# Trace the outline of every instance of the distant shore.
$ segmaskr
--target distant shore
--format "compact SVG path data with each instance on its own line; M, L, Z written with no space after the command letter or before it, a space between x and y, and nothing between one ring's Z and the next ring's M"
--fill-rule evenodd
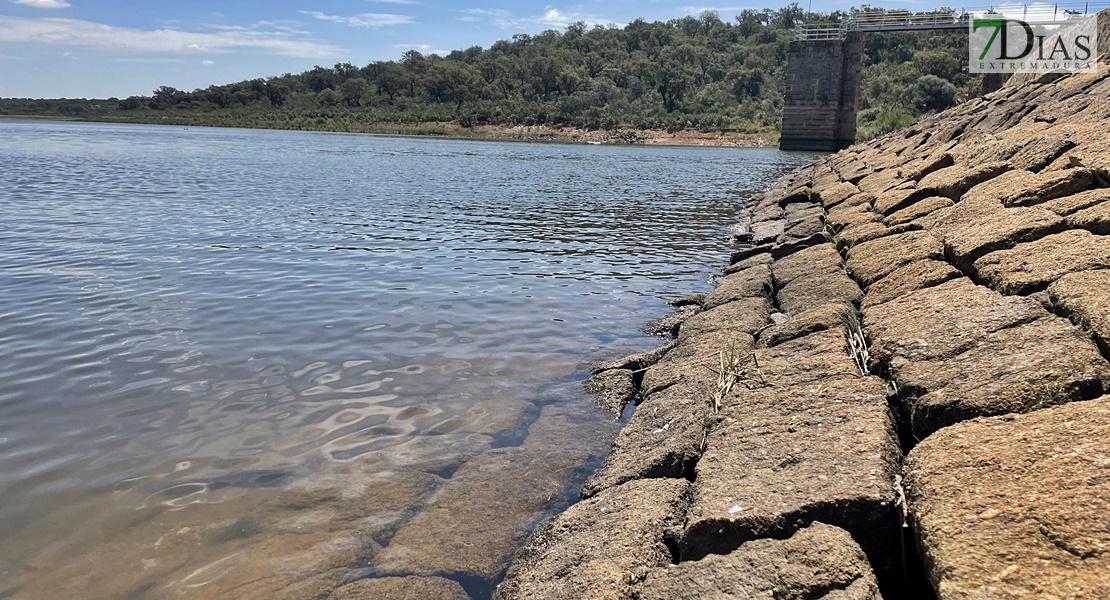
M0 115L0 119L54 120L188 126L225 127L375 134L428 136L492 140L603 144L767 148L777 148L779 137L778 132L703 132L695 130L635 129L626 128L614 130L588 130L570 127L482 125L467 127L452 122L406 123L371 123L361 124L324 122L311 127L285 127L283 123L273 123L273 127L247 127L242 123L233 121L223 122L205 118L201 115L182 115L167 119L115 119L111 115L88 119L23 115Z

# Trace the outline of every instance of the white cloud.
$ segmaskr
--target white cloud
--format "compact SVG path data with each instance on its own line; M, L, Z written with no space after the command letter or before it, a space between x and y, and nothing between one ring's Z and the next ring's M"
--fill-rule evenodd
M69 8L71 5L64 0L15 0L16 3L34 7L52 9Z
M424 54L437 54L441 56L444 56L452 52L451 50L439 49L429 44L394 44L393 47L401 51L416 50Z
M201 64L205 66L210 66L215 64L215 61L211 60L205 60L201 61Z
M114 62L134 64L178 64L185 63L186 59L176 58L115 58Z
M365 0L365 1L373 3L397 4L402 5L418 5L422 3L415 0Z
M753 7L722 7L700 6L683 6L681 9L685 14L697 16L707 11L712 11L717 13L723 19L727 20L727 17ZM888 0L891 1L898 1L896 0Z
M141 52L194 53L224 53L239 49L253 49L272 54L301 58L332 58L343 54L342 49L333 45L319 42L303 36L296 37L276 31L232 30L215 33L192 32L166 28L154 30L134 29L81 20L55 18L33 19L4 16L0 14L0 43L31 43L93 47L108 50Z
M467 22L487 22L503 29L527 29L538 25L550 27L564 28L573 23L581 21L590 26L611 24L611 22L595 16L572 11L566 12L550 5L545 7L543 15L528 17L513 17L511 13L502 9L469 8L458 10L462 15L457 20Z
M374 28L397 25L411 24L415 23L413 17L406 15L375 13L366 13L350 16L328 15L318 11L307 11L301 10L300 12L320 20L339 23L353 27Z

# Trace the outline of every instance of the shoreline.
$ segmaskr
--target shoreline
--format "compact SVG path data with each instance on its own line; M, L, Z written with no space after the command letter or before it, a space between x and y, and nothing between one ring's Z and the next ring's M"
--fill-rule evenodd
M752 148L777 148L779 137L777 132L752 133L732 132L701 132L694 130L671 131L656 129L584 130L572 127L482 125L466 128L454 123L393 124L387 123L369 124L365 127L356 129L265 127L249 127L237 124L219 124L204 119L146 120L118 119L105 117L89 118L28 116L24 115L0 115L0 120L39 120L75 122L173 126L178 127L202 127L381 135L391 135L484 141L508 141L564 143L600 145L634 145L686 147Z
M502 599L602 597L755 597L787 588L817 598L839 589L852 598L1110 597L1110 533L1104 518L1110 511L1110 259L1110 145L1105 136L1105 115L1110 106L1110 54L1103 45L1097 74L1015 77L997 92L902 130L822 158L782 178L745 208L742 238L714 292L686 300L666 346L597 367L593 382L610 397L636 398L637 405L601 469L586 482L579 503L542 525L518 554L498 592ZM1099 34L1110 40L1110 10L1099 15Z

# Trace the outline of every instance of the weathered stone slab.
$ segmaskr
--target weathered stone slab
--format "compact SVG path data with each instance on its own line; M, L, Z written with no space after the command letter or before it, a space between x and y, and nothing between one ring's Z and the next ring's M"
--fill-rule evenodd
M843 182L838 184L823 188L818 188L821 204L827 209L842 203L850 197L854 196L860 192L859 188L852 184L847 182Z
M858 244L887 236L906 232L914 228L907 225L901 225L891 228L879 221L862 223L848 226L836 233L833 240L839 249L850 248Z
M871 356L880 361L912 361L951 357L982 343L985 336L999 330L1034 321L1049 315L1036 300L1022 297L1005 297L985 287L976 285L966 278L958 278L927 288L917 290L883 303L865 308L863 312L864 329L871 342Z
M772 310L770 299L763 297L742 298L700 313L686 320L681 326L679 333L679 340L714 332L723 331L741 332L753 335L767 324Z
M763 244L759 245L744 245L730 254L730 264L734 264L755 256L766 253L769 254L771 249L771 244Z
M1041 207L1054 212L1062 216L1066 216L1084 209L1104 203L1110 202L1110 188L1100 188L1098 189L1090 190L1076 194L1051 200L1040 205Z
M687 335L659 361L646 369L641 384L641 394L646 396L682 381L698 382L716 379L715 371L719 362L719 352L732 348L743 355L749 353L754 346L754 339L752 335L737 329L721 329L696 335Z
M670 349L674 347L675 343L673 341L648 351L627 356L619 360L604 362L596 366L591 369L591 374L597 374L603 371L613 369L627 369L633 371L639 371L659 361Z
M1110 203L1103 203L1079 211L1067 217L1066 222L1069 227L1086 229L1097 235L1110 235Z
M754 267L762 265L768 265L773 262L773 258L769 251L749 256L732 264L724 270L724 275L729 275ZM701 304L704 304L705 298L703 294Z
M1071 273L1063 276L1048 288L1048 292L1054 305L1074 322L1093 335L1096 341L1106 353L1110 354L1110 270L1099 270Z
M855 303L863 296L862 292L857 284L842 270L821 273L817 273L811 276L795 279L776 293L779 308L789 314L794 315L827 303Z
M1028 411L1051 405L1090 399L1103 394L1110 377L1110 368L1088 336L1066 320L1055 316L1046 316L1036 321L990 333L965 352L951 357L909 362L892 362L891 375L902 393L907 395L911 429L920 440L939 429L975 417Z
M872 210L869 204L865 204L849 205L841 204L829 210L827 221L830 226L835 230L841 229L848 226L861 224L881 220L882 215Z
M628 369L612 369L603 371L592 376L584 382L584 388L594 396L596 404L608 413L613 420L620 418L626 404L634 398L636 391L633 371Z
M753 224L757 223L782 220L785 214L783 208L776 203L762 203L751 209L749 215Z
M935 286L950 280L964 276L961 272L945 261L930 260L916 261L899 267L883 278L869 286L860 306L865 308L883 303L897 298L916 290Z
M988 254L973 263L973 268L981 279L997 290L1005 294L1029 294L1043 289L1067 273L1088 270L1110 268L1110 236L1097 236L1086 230L1068 230L1008 249Z
M588 498L606 489L637 479L664 478L682 478L691 470L702 449L711 396L715 387L710 381L698 384L686 382L649 395L636 409L628 423L617 436L603 466L587 480L581 492L582 498Z
M892 566L898 531L893 482L899 467L901 452L895 439L882 379L857 377L849 379L829 379L779 388L737 389L712 424L705 452L697 464L694 497L688 514L682 548L682 560L730 552L745 541L765 537L781 537L816 520L848 529L881 570ZM795 355L794 360L803 363L808 357Z
M1069 196L1088 189L1094 184L1094 174L1088 169L1079 168L1036 174L1021 171L1021 176L1008 181L1005 186L996 191L997 196L1005 206L1029 206L1045 202L1057 198Z
M756 297L768 297L772 291L770 268L765 265L757 265L747 269L722 277L713 292L705 298L704 309L708 310L738 299Z
M756 346L762 348L773 346L814 333L841 326L848 322L850 305L831 303L822 305L799 314L787 322L770 326L765 329L759 334Z
M787 221L787 229L804 220L814 217L820 217L824 215L824 211L820 204L816 203L797 203L786 206L784 210L785 217Z
M752 238L751 243L758 245L772 243L780 236L784 233L786 225L786 219L777 219L779 220L757 222L753 223L751 230L752 234Z
M1110 460L1110 397L1051 408L1029 414L968 421L940 431L917 446L908 456L905 483L911 519L915 525L930 579L942 599L998 598L1110 598L1110 479L1106 476Z
M334 590L328 597L328 600L379 600L385 598L395 600L471 600L458 582L440 577L412 577L386 577L374 579L362 579Z
M918 189L911 182L897 188L878 194L873 204L874 210L882 214L889 214L913 204L919 200L935 195L928 189Z
M785 540L761 539L746 543L726 556L710 555L698 561L684 562L651 572L643 583L635 589L640 600L717 599L749 600L755 598L783 600L881 600L878 584L865 555L849 534L842 529L816 522Z
M579 478L579 469L592 458L601 456L607 448L605 441L611 425L583 419L584 414L595 409L589 406L572 406L556 403L544 407L539 418L531 425L522 444L486 451L462 465L436 493L429 505L399 529L376 558L377 574L384 576L429 575L476 578L491 583L495 581L525 537L556 503L572 498Z
M836 379L851 379L859 376L859 371L848 353L845 326L837 326L755 351L759 369L747 368L740 378L744 387L757 388L768 386L775 388L786 388L791 386Z
M800 279L817 275L838 272L843 270L843 260L831 244L822 244L805 249L776 261L770 266L775 290L780 290L788 284Z
M892 213L882 221L889 226L897 225L911 222L928 215L933 212L949 206L953 205L953 201L947 197L939 196L931 196L918 201L907 207Z
M940 241L935 237L924 231L910 231L905 233L888 236L855 245L848 251L847 268L858 281L868 286L889 274L899 267L913 262L930 259L944 259L944 248Z
M651 479L633 481L606 490L573 506L540 527L517 555L498 591L503 600L534 598L576 600L586 598L607 599L630 598L633 587L651 572L671 563L673 559L670 547L681 526L687 506L686 496L689 483L682 479Z
M1054 136L1035 136L1031 139L1026 141L1018 152L1014 154L1010 161L1017 168L1027 170L1035 173L1042 170L1066 152L1077 145L1073 140L1061 139Z
M999 176L1010 168L1008 164L1003 162L993 162L973 167L967 167L960 165L956 165L938 170L922 178L917 187L923 190L933 190L935 194L957 200L967 191L976 185Z
M1067 227L1063 219L1051 211L1038 208L1007 208L981 218L970 220L961 226L953 226L944 233L944 246L946 254L952 262L967 270L975 260L991 252L1012 248L1020 243L1032 241L1063 230Z
M895 169L889 169L866 175L856 184L862 192L873 194L880 194L886 191L907 183L913 183L908 177L902 175Z
M932 232L939 238L943 238L944 234L952 228L961 226L973 220L984 218L1004 210L1004 206L988 192L980 193L981 188L976 188L966 194L962 200L950 207L942 208L911 222L911 224Z

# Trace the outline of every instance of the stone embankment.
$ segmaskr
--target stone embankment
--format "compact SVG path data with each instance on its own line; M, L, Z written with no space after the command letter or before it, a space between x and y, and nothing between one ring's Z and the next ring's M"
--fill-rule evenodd
M748 208L746 246L736 252L713 293L685 301L699 309L673 326L676 340L658 350L600 367L595 382L618 407L635 390L638 406L604 464L582 489L583 501L542 525L516 559L499 591L502 598L804 598L849 599L892 598L1110 598L1110 258L1110 65L1093 74L1018 78L1002 90L897 133L833 154L783 178ZM1099 22L1103 39L1110 42L1108 19Z

